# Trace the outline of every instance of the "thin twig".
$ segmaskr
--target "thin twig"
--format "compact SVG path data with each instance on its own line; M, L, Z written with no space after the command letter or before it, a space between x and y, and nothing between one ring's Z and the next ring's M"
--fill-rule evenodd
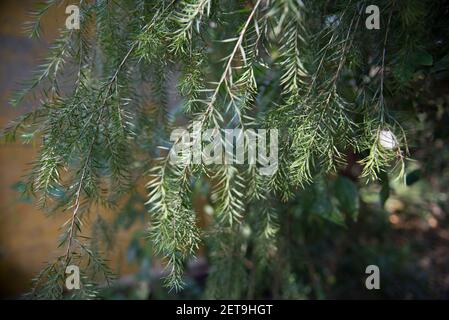
M69 233L65 260L67 265L69 261L71 254L71 249L74 236L75 223L78 218L78 214L80 206L81 191L86 175L88 164L90 162L93 149L100 126L99 123L94 134L90 144L88 153L84 162L81 176L78 188L75 194L75 205L71 220L69 229ZM120 71L126 62L133 50L135 49L137 42L134 42L123 59L122 60L113 76L110 80L107 85L107 89L105 90L105 94L100 107L100 112L98 117L97 122L100 123L110 92L111 92L113 83L117 80L118 75ZM101 96L101 91L98 95Z

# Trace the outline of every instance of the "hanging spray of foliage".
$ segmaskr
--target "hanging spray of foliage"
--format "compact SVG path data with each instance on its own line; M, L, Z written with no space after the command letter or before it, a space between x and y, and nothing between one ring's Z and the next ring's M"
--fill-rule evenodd
M121 198L134 192L138 179L144 175L147 180L150 223L148 238L167 266L166 286L179 291L183 286L183 266L205 240L210 256L208 295L214 297L240 297L246 282L243 261L250 243L258 271L269 267L273 259L284 261L278 220L286 213L274 209L293 199L298 192L314 192L324 198L328 187L323 181L346 167L348 153L355 153L362 168L361 179L375 180L386 171L399 169L397 175L403 174L407 148L400 109L395 107L394 96L406 89L411 77L403 60L418 50L425 52L424 27L433 2L420 0L398 1L253 0L249 1L200 0L116 1L79 1L81 21L79 30L62 30L43 64L37 68L35 75L12 100L15 106L32 93L39 92L39 106L9 125L4 138L12 140L19 136L40 141L40 150L29 176L27 190L37 196L42 208L68 215L60 240L63 254L48 265L36 279L31 295L35 298L61 298L64 293L64 269L69 264L81 265L83 288L71 294L76 298L95 298L98 285L112 280L112 273L103 259L98 242L81 236L87 213L97 204L113 209ZM231 128L275 128L279 130L279 168L273 176L261 176L255 164L174 164L169 161L169 134L181 118L199 124L201 130ZM199 230L192 201L196 184L208 185L213 206L213 220L207 230ZM335 186L341 209L356 220L358 208L357 189L349 179L338 178ZM372 4L380 8L381 20L380 29L367 30L365 7ZM36 22L29 26L32 36L39 37L39 23L49 6L56 5L57 1L48 1L35 15ZM182 106L174 109L170 104L169 85L175 82ZM345 218L336 213L328 219L338 222ZM324 205L314 211L325 214Z

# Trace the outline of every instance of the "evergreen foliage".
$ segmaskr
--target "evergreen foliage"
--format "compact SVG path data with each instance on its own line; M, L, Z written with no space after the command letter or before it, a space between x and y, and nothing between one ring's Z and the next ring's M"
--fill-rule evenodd
M404 174L408 148L405 132L413 127L411 106L405 106L397 99L415 95L412 84L429 75L432 58L441 59L447 54L448 43L438 44L438 38L427 35L445 1L416 0L398 1L258 0L247 1L211 0L120 0L79 1L81 13L81 30L61 30L46 59L34 75L12 99L14 106L32 94L40 105L15 121L4 132L5 139L40 140L40 150L29 175L27 191L38 197L39 203L46 210L68 216L59 243L64 252L38 275L31 296L35 298L60 298L65 296L63 276L66 264L78 264L83 272L83 288L73 298L96 298L99 286L114 279L102 256L105 243L111 243L115 229L99 216L94 221L92 238L86 238L82 232L88 213L101 205L114 210L119 200L136 193L139 177L146 176L148 192L147 205L150 216L148 239L167 267L166 287L179 291L185 285L183 275L185 263L204 245L211 260L206 295L218 298L254 297L256 280L277 272L275 297L292 298L302 296L293 289L284 290L288 283L295 282L290 253L289 208L302 201L303 209L341 225L349 219L357 220L359 198L356 183L339 175L348 165L348 156L354 154L361 169L359 178L362 183L384 177L389 172L401 178ZM174 164L169 161L171 130L183 122L191 131L193 120L200 124L200 129L214 128L217 134L224 128L279 128L279 170L271 177L261 175L254 164ZM204 230L200 230L192 201L200 188L206 189L213 206L213 222ZM365 26L365 7L371 4L379 5L382 28L369 31ZM49 1L34 13L36 22L28 26L31 37L39 37L39 23L50 6L56 6L58 1ZM176 92L182 103L174 108L170 107L170 83L177 83ZM386 132L394 141L392 148L381 142ZM439 28L448 36L448 22ZM248 276L248 260L252 265ZM295 245L301 245L300 235Z

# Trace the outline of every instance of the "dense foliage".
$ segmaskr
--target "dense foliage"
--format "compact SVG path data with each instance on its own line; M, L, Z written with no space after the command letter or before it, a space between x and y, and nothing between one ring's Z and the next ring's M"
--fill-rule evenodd
M443 90L437 90L447 79L449 67L449 5L446 1L406 0L343 0L255 0L251 1L177 0L79 1L81 13L80 30L62 29L44 64L38 67L35 75L13 99L15 105L34 93L39 106L10 125L5 132L5 138L11 140L19 136L26 141L39 139L41 147L29 176L27 191L37 196L42 208L68 216L59 244L63 249L62 255L48 264L37 278L31 296L37 298L64 296L65 265L81 265L83 289L71 294L76 298L96 297L104 283L112 281L113 275L100 253L107 248L106 234L115 232L119 228L97 217L92 228L93 236L88 238L82 233L87 214L99 205L115 210L121 199L144 202L150 214L149 244L167 265L166 286L176 290L183 288L185 263L204 245L209 263L206 296L220 298L271 297L292 298L329 296L325 289L336 284L334 276L341 265L356 273L363 273L369 259L370 245L362 237L383 227L365 223L371 216L359 216L359 210L374 215L384 215L383 206L390 193L390 175L402 182L413 178L407 160L424 132L432 132L436 120L433 111L422 110L424 97L434 94L447 98ZM261 175L256 164L174 164L169 161L170 132L181 124L191 129L194 120L202 128L277 128L279 132L279 168L274 176ZM199 196L207 197L209 223L200 229L194 203ZM27 26L32 36L39 37L39 23L48 9L60 1L48 1L35 12L35 22ZM380 30L365 27L367 5L377 5L380 9ZM360 261L347 261L341 258L342 247L360 253ZM142 176L147 181L148 195L146 201L137 194ZM367 201L362 194L367 189L379 196L379 201ZM362 242L358 244L340 234L349 233ZM329 244L335 231L340 229L333 245ZM441 112L447 115L445 99ZM379 246L388 247L387 237ZM116 224L125 223L120 214Z

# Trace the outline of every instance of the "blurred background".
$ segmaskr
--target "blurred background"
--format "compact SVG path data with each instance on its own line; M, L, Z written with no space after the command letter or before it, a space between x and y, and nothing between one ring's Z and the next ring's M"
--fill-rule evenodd
M449 299L449 171L448 167L449 159L449 84L447 80L449 58L434 67L440 76L439 84L421 83L424 94L411 101L418 111L415 133L416 139L410 142L413 161L408 162L406 181L391 181L386 176L381 184L359 185L360 209L358 221L343 226L329 219L318 221L311 215L307 201L321 192L319 185L310 187L284 208L292 220L281 221L281 227L292 225L292 237L282 241L292 247L291 287L282 289L278 298L434 298ZM18 298L30 289L30 281L46 262L57 256L56 245L60 227L65 220L63 216L49 216L37 208L31 199L21 195L24 176L36 152L37 145L17 143L0 145L0 298ZM158 280L162 271L161 263L153 260L150 245L142 239L147 218L143 192L126 200L119 212L115 213L99 211L94 226L101 226L98 216L108 222L108 228L113 228L114 240L107 253L111 268L117 273L119 279L114 287L105 291L105 296L109 298L202 298L204 290L204 280L207 275L207 252L200 251L198 260L187 269L188 287L178 296L161 288ZM42 26L44 36L39 40L28 39L22 32L22 24L29 19L27 12L33 7L33 1L2 0L0 6L0 56L1 60L0 79L0 124L3 128L9 121L34 106L31 98L18 108L11 107L7 100L18 82L30 76L33 69L45 55L47 49L65 20L64 7L49 12ZM369 293L363 286L365 265L378 264L381 270L381 291ZM207 223L208 202L200 197L194 201L203 223ZM341 174L351 180L358 174L358 167L354 165ZM256 297L264 297L263 288L272 284L273 279L267 278Z

